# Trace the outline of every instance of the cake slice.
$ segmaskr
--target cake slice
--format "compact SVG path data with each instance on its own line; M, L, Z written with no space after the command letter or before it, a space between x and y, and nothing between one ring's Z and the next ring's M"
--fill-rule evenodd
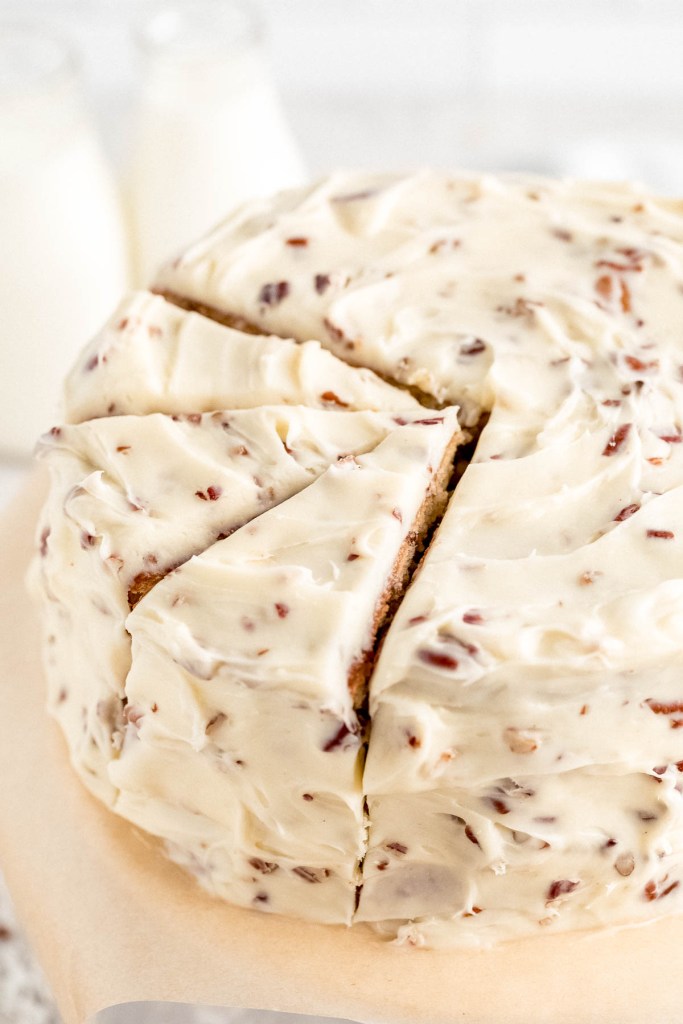
M239 904L321 921L350 923L355 906L358 867L364 851L365 828L361 779L364 751L366 688L378 641L408 581L431 526L444 508L459 433L454 409L433 416L402 421L371 453L339 461L307 488L184 564L140 600L126 622L133 639L132 666L125 685L128 723L120 757L110 768L110 779L119 791L115 810L167 842L171 852L215 892Z
M124 725L123 685L130 665L130 639L124 627L129 610L167 572L280 501L303 489L337 459L367 452L397 427L396 414L368 412L335 412L280 406L173 417L158 414L107 418L56 428L42 440L41 455L48 463L52 479L50 494L39 528L39 553L32 575L46 607L46 651L51 707L69 738L75 764L85 782L110 802L114 794L105 774ZM408 410L402 418L416 417Z
M244 333L173 305L160 296L138 291L126 299L87 348L68 377L65 388L66 418L73 423L99 416L161 412L169 414L245 408L276 404L301 404L313 408L340 410L380 410L420 408L410 394L385 382L369 369L352 368L313 341L301 344L282 338Z

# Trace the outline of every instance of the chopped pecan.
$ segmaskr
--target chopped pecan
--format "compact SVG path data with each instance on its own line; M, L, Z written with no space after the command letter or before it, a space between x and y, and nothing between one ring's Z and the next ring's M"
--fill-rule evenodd
M579 882L566 879L552 881L547 893L547 901L551 902L563 896L571 893L579 886Z
M614 432L607 443L602 453L603 456L611 456L619 451L627 439L632 426L631 422L620 425Z
M279 869L279 865L274 862L269 862L256 857L254 857L249 859L248 863L256 870L263 874L271 874Z
M263 285L259 293L259 302L266 306L273 306L278 304L284 300L290 293L290 282L284 281L270 282Z

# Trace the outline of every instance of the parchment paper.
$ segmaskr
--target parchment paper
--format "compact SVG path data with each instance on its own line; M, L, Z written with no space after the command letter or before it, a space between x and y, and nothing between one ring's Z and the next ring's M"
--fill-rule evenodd
M0 523L0 859L20 915L52 985L66 1023L76 1024L103 1007L132 1000L163 1000L272 1009L350 1018L367 1022L427 1022L431 1024L679 1024L683 1014L683 919L673 918L650 926L608 933L550 936L510 944L483 953L438 953L390 946L362 927L350 929L316 926L229 907L204 895L180 870L167 863L152 843L93 800L71 772L59 730L45 715L35 616L22 584L43 484L36 477Z

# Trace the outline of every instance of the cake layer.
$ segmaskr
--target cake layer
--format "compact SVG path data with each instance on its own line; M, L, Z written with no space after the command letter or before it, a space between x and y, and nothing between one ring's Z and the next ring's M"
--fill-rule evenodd
M417 546L443 502L459 431L453 410L400 426L368 454L338 462L307 488L186 563L141 600L126 622L133 639L132 666L126 682L128 726L119 760L110 767L110 778L119 791L116 810L176 846L178 859L195 864L201 882L234 902L323 921L351 922L365 837L362 773L365 723L354 679L357 666L372 660L378 632L406 584Z
M313 341L301 345L287 339L246 334L166 302L161 296L139 291L126 298L87 348L67 379L65 391L66 418L73 423L98 416L152 413L193 413L223 409L253 408L271 404L305 405L316 409L383 410L419 407L408 393L390 386L369 370L351 368Z

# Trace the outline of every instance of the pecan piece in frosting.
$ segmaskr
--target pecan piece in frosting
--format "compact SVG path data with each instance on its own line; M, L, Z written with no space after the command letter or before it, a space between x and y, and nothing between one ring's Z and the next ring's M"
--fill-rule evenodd
M408 851L408 847L402 843L395 841L386 844L386 848L395 852L401 855L405 855Z
M611 456L617 453L621 448L627 439L632 426L631 422L620 425L614 432L608 441L602 453L605 456Z
M679 881L675 881L666 885L669 876L667 876L659 883L652 880L645 885L644 894L646 901L652 901L661 899L667 896L679 886Z
M324 868L318 869L302 866L293 867L293 873L304 880L312 884L320 883L330 875L330 871Z
M349 727L342 721L337 731L331 738L327 740L322 749L327 752L342 748L348 737L356 737L357 731L355 726Z
M348 403L339 398L333 391L329 390L321 394L320 397L324 403L336 406L340 408L349 408Z
M614 865L617 872L621 875L625 877L629 876L633 871L635 867L635 862L634 855L628 851L619 855L615 861Z
M579 886L579 882L566 879L562 879L551 882L547 892L547 902L552 902L558 899L562 896L570 894Z
M532 732L528 730L512 727L507 727L504 732L504 739L511 752L519 754L527 754L532 753L538 749L539 743L538 736Z
M249 858L249 864L256 870L263 874L270 874L280 869L279 866L276 862L269 862L257 857Z
M614 518L613 522L622 522L629 518L638 511L641 507L639 503L633 503L621 509L619 513Z
M459 663L457 659L447 653L434 651L423 649L418 652L419 659L426 664L439 668L450 670L454 670L458 668Z
M284 300L290 293L290 282L284 281L270 282L263 285L259 293L259 302L266 306L273 306L278 304Z

